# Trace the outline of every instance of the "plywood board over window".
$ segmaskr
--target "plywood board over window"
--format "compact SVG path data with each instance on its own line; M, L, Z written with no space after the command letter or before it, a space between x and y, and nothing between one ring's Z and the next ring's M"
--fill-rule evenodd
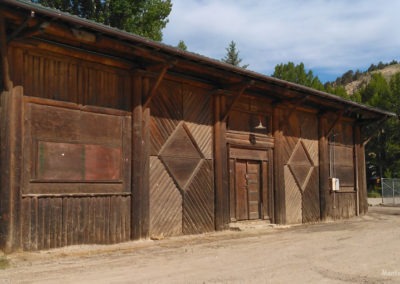
M24 162L26 166L24 172L24 194L62 194L85 193L114 193L130 191L130 117L119 110L114 113L89 110L74 104L58 103L49 105L47 100L27 98L25 104Z

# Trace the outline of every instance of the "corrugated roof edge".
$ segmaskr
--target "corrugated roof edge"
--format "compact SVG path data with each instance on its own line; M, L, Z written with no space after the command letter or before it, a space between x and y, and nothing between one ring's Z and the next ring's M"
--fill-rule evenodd
M231 65L215 59L187 51L142 37L125 31L73 15L54 9L43 6L42 5L23 0L2 0L1 2L48 16L83 26L87 28L95 30L99 32L109 34L124 40L127 40L144 44L151 48L158 49L176 56L180 56L199 63L213 66L215 68L223 69L227 71L232 72L248 77L295 90L320 97L371 112L386 116L397 116L395 113L368 106L344 99L335 95L320 91L301 85L279 79L252 71Z

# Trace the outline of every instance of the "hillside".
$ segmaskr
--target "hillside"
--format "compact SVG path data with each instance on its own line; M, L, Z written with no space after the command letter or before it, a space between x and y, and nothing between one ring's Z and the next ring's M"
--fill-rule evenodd
M400 72L400 64L393 64L395 65L390 65L385 67L382 69L364 73L356 80L344 85L344 87L348 95L352 95L360 89L368 84L371 78L371 74L377 73L381 73L385 78L388 82L392 76L397 73Z

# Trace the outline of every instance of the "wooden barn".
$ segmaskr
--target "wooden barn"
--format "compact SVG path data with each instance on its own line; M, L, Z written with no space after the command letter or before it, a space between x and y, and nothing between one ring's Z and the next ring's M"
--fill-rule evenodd
M156 236L171 236L200 233L227 229L231 223L252 220L282 224L306 223L345 218L366 213L367 207L364 145L368 138L363 133L363 127L383 120L394 114L345 100L332 95L256 73L142 38L119 30L21 0L2 0L0 4L1 98L0 125L0 246L4 251L45 249L77 244L99 243L108 244Z

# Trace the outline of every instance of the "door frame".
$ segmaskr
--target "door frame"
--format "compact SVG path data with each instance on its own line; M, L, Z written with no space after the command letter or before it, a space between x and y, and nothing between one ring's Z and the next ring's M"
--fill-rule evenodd
M236 182L235 178L236 160L243 160L256 161L260 163L260 181L261 187L260 189L262 198L261 205L260 220L268 220L272 223L275 223L274 216L273 172L273 148L255 147L245 147L241 145L232 145L228 144L228 156L229 178L229 202L230 222L236 222L236 201L235 186Z

